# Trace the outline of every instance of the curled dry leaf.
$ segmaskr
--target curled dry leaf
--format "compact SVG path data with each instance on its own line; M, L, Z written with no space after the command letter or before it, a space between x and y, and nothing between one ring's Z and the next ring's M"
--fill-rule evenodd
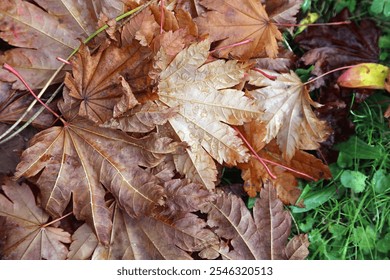
M249 156L246 149L234 130L227 124L240 125L257 117L261 114L250 98L245 97L243 92L229 88L239 83L244 75L244 65L239 64L235 61L227 61L219 60L205 64L209 53L210 44L208 40L194 44L179 53L166 69L162 69L158 90L159 99L165 106L178 108L178 113L168 121L180 139L186 142L190 147L193 157L200 157L200 153L204 154L203 149L212 157L220 163L225 163L233 165L237 162L246 161ZM208 168L215 169L214 164Z
M218 51L217 56L226 58L231 55L235 58L244 60L250 58L267 56L272 58L276 57L278 50L277 41L282 39L281 34L275 24L271 22L264 8L259 1L251 0L244 1L238 0L203 0L199 3L211 11L207 12L196 19L200 34L209 34L211 41L218 41L223 40L217 47L225 47L249 39L253 40L252 42L239 46L232 47Z
M89 122L79 118L63 127L52 127L37 134L32 140L30 146L22 155L22 159L17 168L16 176L32 177L39 174L37 184L41 190L42 202L43 207L54 216L60 216L72 197L73 201L73 211L77 219L86 220L96 233L99 241L105 244L109 243L109 232L111 228L111 221L109 212L105 205L105 188L111 192L121 206L131 215L135 216L152 211L154 206L162 204L164 189L159 184L157 178L140 167L154 167L164 160L166 154L176 151L176 145L168 138L152 134L140 139L133 138L122 132L94 126Z
M251 70L249 83L254 85L263 87L250 92L257 100L260 108L264 110L264 114L259 119L266 124L267 133L264 141L267 143L276 137L284 158L287 162L291 160L297 149L313 150L319 148L319 143L325 141L330 134L330 130L325 121L319 120L314 113L311 106L318 107L322 106L312 100L306 87L294 72L279 74L275 72L272 74L278 78L274 81L270 80L259 73Z
M53 260L65 259L67 255L68 250L65 244L72 242L69 233L53 225L45 226L49 219L49 215L36 204L34 196L31 190L26 184L18 185L17 183L7 180L2 189L5 195L0 194L0 216L6 217L5 226L0 228L0 233L6 236L5 242L0 250L0 254L6 259L17 259L38 260L42 259Z
M112 1L102 0L94 1L90 0L84 1L71 0L53 1L38 0L39 7L29 2L20 0L5 0L1 2L0 13L0 37L11 45L18 47L7 51L0 58L0 64L6 62L18 70L33 89L43 87L47 80L61 64L55 57L67 58L80 44L78 39L85 39L97 29L97 20L101 12L111 17L116 16L123 12L123 3L119 0ZM0 69L0 80L14 83L12 88L25 90L23 84L7 71ZM64 75L59 75L55 82L60 82Z
M208 216L207 222L217 235L225 240L229 240L232 248L227 252L226 251L220 252L223 258L230 259L273 259L286 259L294 253L291 247L295 248L308 245L307 241L302 244L286 244L290 233L291 219L289 212L283 209L283 204L277 197L275 188L270 184L266 184L260 193L260 198L256 200L253 210L253 217L241 199L232 194L220 193L215 202L210 203L207 210ZM301 253L294 256L303 260L308 254ZM290 254L286 255L286 245Z

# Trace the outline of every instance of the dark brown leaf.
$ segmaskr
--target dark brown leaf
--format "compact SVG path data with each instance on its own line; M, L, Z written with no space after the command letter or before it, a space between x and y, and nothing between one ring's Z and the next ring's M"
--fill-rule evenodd
M380 34L380 30L376 26L374 22L367 20L362 20L359 25L355 23L345 25L329 26L309 27L301 34L296 37L295 41L303 49L307 51L302 58L303 62L307 65L315 64L315 67L312 73L318 76L330 70L343 66L356 64L366 62L377 62L379 55L378 41ZM324 85L324 81L335 81L340 74L340 72L325 76L324 79L317 80L315 83L316 86ZM349 19L348 11L344 10L343 12L330 21L343 21Z

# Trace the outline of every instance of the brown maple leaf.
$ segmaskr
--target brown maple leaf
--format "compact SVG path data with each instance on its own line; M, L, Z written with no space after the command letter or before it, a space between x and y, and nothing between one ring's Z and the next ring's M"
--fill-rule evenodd
M18 0L5 0L1 2L0 13L0 37L11 45L18 47L7 51L0 58L0 64L7 63L17 69L33 89L42 87L48 79L61 64L55 57L67 58L80 44L78 39L85 39L97 29L99 14L103 13L110 17L115 17L123 12L124 6L121 0L109 1L105 0L89 1L47 1L41 0L35 1L40 7L26 1ZM13 89L24 89L23 84L7 71L0 69L0 80L13 83ZM53 82L60 82L65 73L64 71Z
M0 250L1 254L6 259L19 259L36 260L45 259L49 260L66 258L68 250L65 244L72 242L69 233L53 225L47 224L49 220L49 215L36 204L34 196L31 190L26 184L18 185L17 183L7 180L2 189L5 195L0 194L0 216L6 217L5 226L0 228L0 233L6 236L5 242Z
M106 128L101 128L94 126L89 122L80 118L76 118L64 127L52 127L37 134L32 140L28 149L23 152L22 159L17 168L16 176L32 177L38 175L37 184L41 190L42 204L45 209L54 216L60 216L73 196L73 211L77 219L86 220L96 233L100 242L108 244L111 225L110 215L105 205L104 195L108 189L121 205L130 215L136 216L150 212L155 206L163 203L164 188L159 185L157 178L142 168L147 167L154 167L164 160L166 154L176 151L176 146L169 138L161 137L155 133L151 134L139 139L133 138L122 132ZM62 103L60 107L65 111L62 107L67 104Z
M236 0L203 0L200 3L211 11L201 15L196 21L200 34L209 34L211 41L217 41L222 40L218 47L228 46L249 39L253 41L249 43L221 50L217 52L218 56L227 58L229 54L236 58L244 60L255 57L262 57L267 56L272 58L276 57L278 50L277 41L282 39L281 34L275 24L271 22L264 8L259 1L251 0L246 1Z
M123 74L130 83L131 81L132 71L141 65L147 62L151 52L139 45L135 40L130 46L120 48L113 45L102 44L96 54L91 55L87 47L82 45L73 63L73 67L72 76L67 74L65 80L65 85L70 89L69 98L65 96L65 103L71 103L72 110L78 110L78 115L85 117L97 123L103 123L114 117L118 116L135 106L138 102L126 80L119 75Z
M203 255L210 255L205 250L218 244L218 238L207 226L205 222L197 216L191 213L198 211L214 197L200 185L189 183L185 180L176 179L166 182L164 186L167 198L165 206L157 208L153 215L136 218L131 217L125 212L119 208L117 203L112 203L110 207L112 214L112 226L110 243L106 246L99 244L91 229L85 224L76 231L72 238L77 241L71 245L68 257L72 259L88 259L92 254L92 259L130 259L135 260L146 259L150 260L157 259L192 259L189 253L201 251Z
M313 101L310 96L307 88L294 72L279 74L273 71L272 75L278 78L274 81L255 71L251 71L249 83L254 85L263 87L249 92L258 100L258 104L264 113L259 119L266 124L267 133L264 139L266 143L270 142L275 137L285 159L285 160L290 161L297 149L313 150L319 148L319 143L325 141L330 134L330 130L325 121L319 120L312 110L311 106L319 108L321 105Z
M220 252L223 258L230 259L246 260L251 259L263 260L270 259L286 259L292 256L299 259L303 259L308 255L307 244L308 246L307 236L299 235L294 238L287 243L290 232L291 222L291 218L289 213L283 209L283 204L277 197L275 188L269 184L265 184L264 188L260 193L260 198L256 200L253 210L253 217L240 197L230 194L220 193L215 202L210 203L207 210L207 223L214 231L218 236L230 242L231 248L227 250L221 246Z

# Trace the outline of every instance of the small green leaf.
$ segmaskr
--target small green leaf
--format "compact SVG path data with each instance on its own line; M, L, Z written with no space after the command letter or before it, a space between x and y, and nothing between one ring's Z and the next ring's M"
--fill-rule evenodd
M375 192L379 193L383 193L384 192L390 188L390 174L386 174L386 172L382 169L378 170L377 170L373 176L372 180L372 184L374 188Z
M329 231L332 235L334 239L339 240L343 238L345 238L345 234L346 234L348 228L342 225L338 224L330 224L328 228Z
M367 176L366 176L362 173L358 171L345 170L341 175L340 177L340 181L342 185L346 188L351 188L354 192L358 193L363 192L366 186L366 182Z
M293 213L303 213L318 207L327 201L335 194L336 190L336 186L333 185L332 187L322 189L315 191L308 192L306 195L301 195L300 199L303 199L305 207L303 208L292 206L291 209Z
M357 246L365 253L369 253L375 246L376 235L374 230L369 226L365 228L364 228L360 226L358 227L353 229L353 233L352 237L353 243Z
M303 222L299 223L299 229L304 232L310 232L308 231L312 230L315 220L313 217L309 216L305 218L305 222Z
M342 152L340 152L337 159L337 163L339 167L343 168L347 168L352 166L353 164L353 156L352 158L349 154Z
M374 160L382 157L382 150L380 146L373 146L368 144L359 138L355 136L353 136L347 141L339 144L335 146L336 149L344 153L344 157L348 157L352 159L370 159ZM348 162L347 158L346 158L342 161L346 163Z
M390 16L390 0L373 0L372 5L371 3L370 11L375 14L382 14L386 17Z
M256 201L256 197L249 197L247 203L247 207L248 209L252 209L253 208Z
M305 13L310 9L311 5L311 0L304 0L304 1L301 6L302 12Z
M385 254L390 252L390 233L387 233L384 238L379 240L376 247L377 248L379 252L384 253L386 253Z

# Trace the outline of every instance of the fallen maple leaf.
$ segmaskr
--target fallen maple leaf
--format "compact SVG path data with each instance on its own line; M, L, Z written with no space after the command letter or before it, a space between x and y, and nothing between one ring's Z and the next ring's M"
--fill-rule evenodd
M132 218L119 208L117 204L113 203L110 207L113 213L112 216L113 225L111 233L111 240L107 247L98 243L97 239L93 237L93 231L85 224L77 230L72 238L76 240L88 240L88 243L77 242L77 245L71 245L69 256L73 259L84 259L89 258L92 254L92 259L119 259L142 260L173 259L193 259L188 253L202 251L218 243L218 237L209 229L207 229L207 224L203 220L187 211L198 210L200 205L196 206L197 202L187 198L176 187L181 186L185 189L191 189L195 191L194 184L187 185L179 180L175 180L166 184L168 188L172 185L175 190L174 194L191 203L190 207L180 203L180 209L170 207L170 211L164 215L160 213L155 213L151 216L146 216L138 218ZM208 192L203 191L198 198L202 203L207 203ZM167 204L172 203L178 205L173 199ZM196 197L196 192L189 195Z
M308 246L307 238L295 239L286 244L290 233L291 219L290 214L283 209L283 203L277 197L275 188L271 184L266 184L260 193L260 198L256 200L253 210L253 217L241 199L232 194L220 193L215 202L210 203L208 212L207 221L208 225L213 228L215 233L220 237L226 240L230 241L231 249L227 252L220 252L223 258L230 259L255 259L259 260L274 259L286 259L292 255L292 251L298 253L293 257L303 259L308 255L307 244ZM301 248L301 250L294 250L290 247ZM285 254L288 247L289 255ZM289 243L294 241L294 245ZM300 247L304 246L305 250Z
M261 113L253 101L244 96L244 92L229 88L239 83L244 73L244 65L239 64L235 61L227 61L219 60L204 64L208 57L210 44L208 40L194 44L179 53L171 63L161 72L158 90L159 101L165 106L178 108L178 113L169 120L171 126L181 140L186 142L191 148L192 157L204 160L200 155L206 156L202 149L221 164L224 162L231 165L248 160L249 155L242 141L228 124L239 125L258 117ZM210 182L204 182L206 186L210 187ZM208 168L216 169L213 165Z
M121 206L131 215L135 216L152 211L155 206L163 203L162 197L164 190L155 177L140 167L154 167L164 160L166 154L176 151L176 146L169 138L161 137L154 133L139 139L133 138L122 132L106 128L101 128L94 126L89 122L80 118L76 118L64 127L52 127L37 134L32 140L28 149L23 152L22 159L17 168L16 176L32 177L40 173L37 183L41 190L42 204L45 209L54 216L60 216L73 196L73 211L77 219L86 220L96 233L99 241L106 245L109 241L109 233L111 226L110 214L105 205L105 188L111 192ZM60 107L63 111L66 104L62 103Z
M123 12L124 6L120 0L110 1L105 0L93 1L76 1L72 0L52 1L37 0L39 7L29 2L20 0L3 0L0 9L0 34L1 38L17 48L6 51L0 58L0 64L6 62L15 68L29 83L33 89L43 87L47 80L61 64L55 57L67 58L80 44L78 39L85 39L97 29L97 20L101 12L111 17L116 16ZM14 76L4 70L0 69L0 80L13 83L13 89L24 89L22 83L16 80ZM64 75L59 75L53 82L60 82Z
M136 41L129 46L120 48L113 45L102 45L96 54L91 55L87 47L82 45L73 63L73 67L72 76L68 73L65 78L65 85L70 89L69 98L65 98L65 103L70 102L72 110L78 110L78 114L91 120L97 123L103 123L114 117L119 116L139 103L138 102L126 80L119 75L123 74L131 83L132 71L142 64L147 62L151 52L139 45Z
M228 58L229 54L236 58L244 60L250 58L267 56L272 58L276 57L278 50L277 41L282 39L281 34L275 24L271 22L264 8L259 1L251 0L244 1L236 0L204 0L199 2L211 11L207 12L196 19L200 34L209 34L211 41L216 41L223 40L217 47L225 47L248 39L253 40L246 44L217 51L216 54L220 57Z
M71 242L70 234L62 229L51 225L45 225L49 220L49 215L36 205L35 199L33 194L29 187L25 184L19 185L17 183L7 180L2 189L5 195L0 194L0 216L6 217L5 226L0 228L0 233L7 237L0 251L4 259L19 259L36 260L45 259L50 260L61 259L65 259L68 252L66 244Z
M297 149L313 150L319 148L319 143L325 141L329 135L330 131L325 121L319 120L310 107L318 107L322 106L312 100L306 87L294 72L279 74L273 71L272 75L278 78L274 81L255 71L251 71L249 83L254 85L263 87L250 92L258 101L259 107L265 112L259 119L266 124L267 133L264 139L266 143L270 142L275 137L285 160L290 161Z

